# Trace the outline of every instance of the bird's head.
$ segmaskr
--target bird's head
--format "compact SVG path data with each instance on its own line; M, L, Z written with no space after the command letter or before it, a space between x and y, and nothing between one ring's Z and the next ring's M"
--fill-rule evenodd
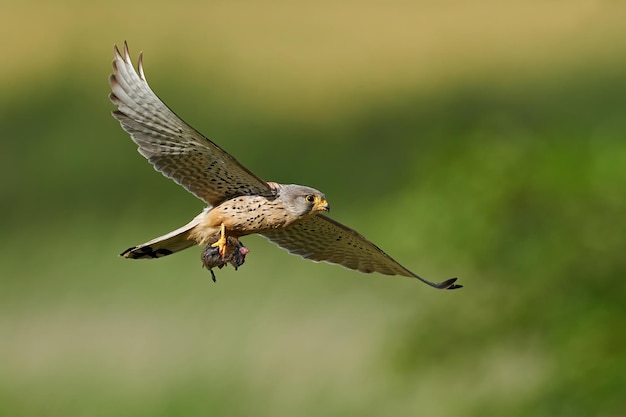
M317 190L309 187L291 184L287 185L281 185L278 196L293 213L300 217L318 213L331 211L329 205L324 194Z

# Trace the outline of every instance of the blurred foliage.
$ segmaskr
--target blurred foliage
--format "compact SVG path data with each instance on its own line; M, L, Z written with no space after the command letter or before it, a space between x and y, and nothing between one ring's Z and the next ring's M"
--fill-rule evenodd
M5 87L0 100L0 126L2 131L0 224L4 237L0 247L0 415L99 416L301 415L346 416L411 415L446 416L622 416L626 410L625 285L626 209L626 86L623 62L587 60L581 51L576 66L552 64L545 77L503 77L469 68L466 77L441 79L432 85L411 81L346 92L333 80L331 98L344 93L341 106L310 96L298 111L298 97L264 100L268 90L229 93L234 82L223 63L201 77L177 61L150 61L149 47L146 68L152 87L181 116L265 179L311 185L326 192L333 207L333 217L359 230L416 273L435 280L458 274L463 290L440 293L408 279L363 275L334 266L305 262L254 236L244 240L252 251L241 271L220 270L215 286L202 268L196 248L155 262L131 262L115 257L121 250L179 226L202 209L201 203L152 169L111 116L106 79L111 52L97 50L98 65L71 61L50 78L25 76L19 86ZM395 70L376 64L375 73L393 78ZM211 52L179 48L177 57Z

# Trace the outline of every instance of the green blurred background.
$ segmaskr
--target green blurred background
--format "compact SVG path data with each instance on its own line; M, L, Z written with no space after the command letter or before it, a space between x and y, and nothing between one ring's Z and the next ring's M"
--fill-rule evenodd
M626 296L624 278L626 271L626 5L615 1L450 1L247 2L66 2L5 1L0 19L3 56L0 68L0 199L0 416L409 416L626 416ZM466 288L451 292L436 291L410 279L359 274L333 265L311 263L289 255L258 236L243 240L252 251L241 270L221 269L215 285L201 265L197 248L157 261L128 261L116 256L124 249L180 226L201 211L202 203L153 170L112 117L107 94L113 44L128 40L134 61L141 49L150 85L175 111L264 179L311 185L327 193L335 219L354 227L415 272L435 281L457 275Z

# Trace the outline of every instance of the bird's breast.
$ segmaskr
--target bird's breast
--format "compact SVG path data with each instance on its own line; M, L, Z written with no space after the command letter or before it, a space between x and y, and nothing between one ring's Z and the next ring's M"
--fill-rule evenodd
M280 200L276 199L270 199L260 196L240 196L226 201L207 212L206 221L204 222L209 228L218 227L223 223L228 234L232 236L241 236L261 232L265 230L284 227L292 222L296 219L284 206Z

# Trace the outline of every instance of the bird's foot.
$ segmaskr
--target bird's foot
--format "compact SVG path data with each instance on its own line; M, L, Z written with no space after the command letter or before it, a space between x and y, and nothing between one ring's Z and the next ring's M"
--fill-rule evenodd
M224 257L225 251L226 251L227 241L225 233L225 227L223 223L221 226L220 237L217 242L213 243L210 247L217 247L219 250L219 255L223 257Z

